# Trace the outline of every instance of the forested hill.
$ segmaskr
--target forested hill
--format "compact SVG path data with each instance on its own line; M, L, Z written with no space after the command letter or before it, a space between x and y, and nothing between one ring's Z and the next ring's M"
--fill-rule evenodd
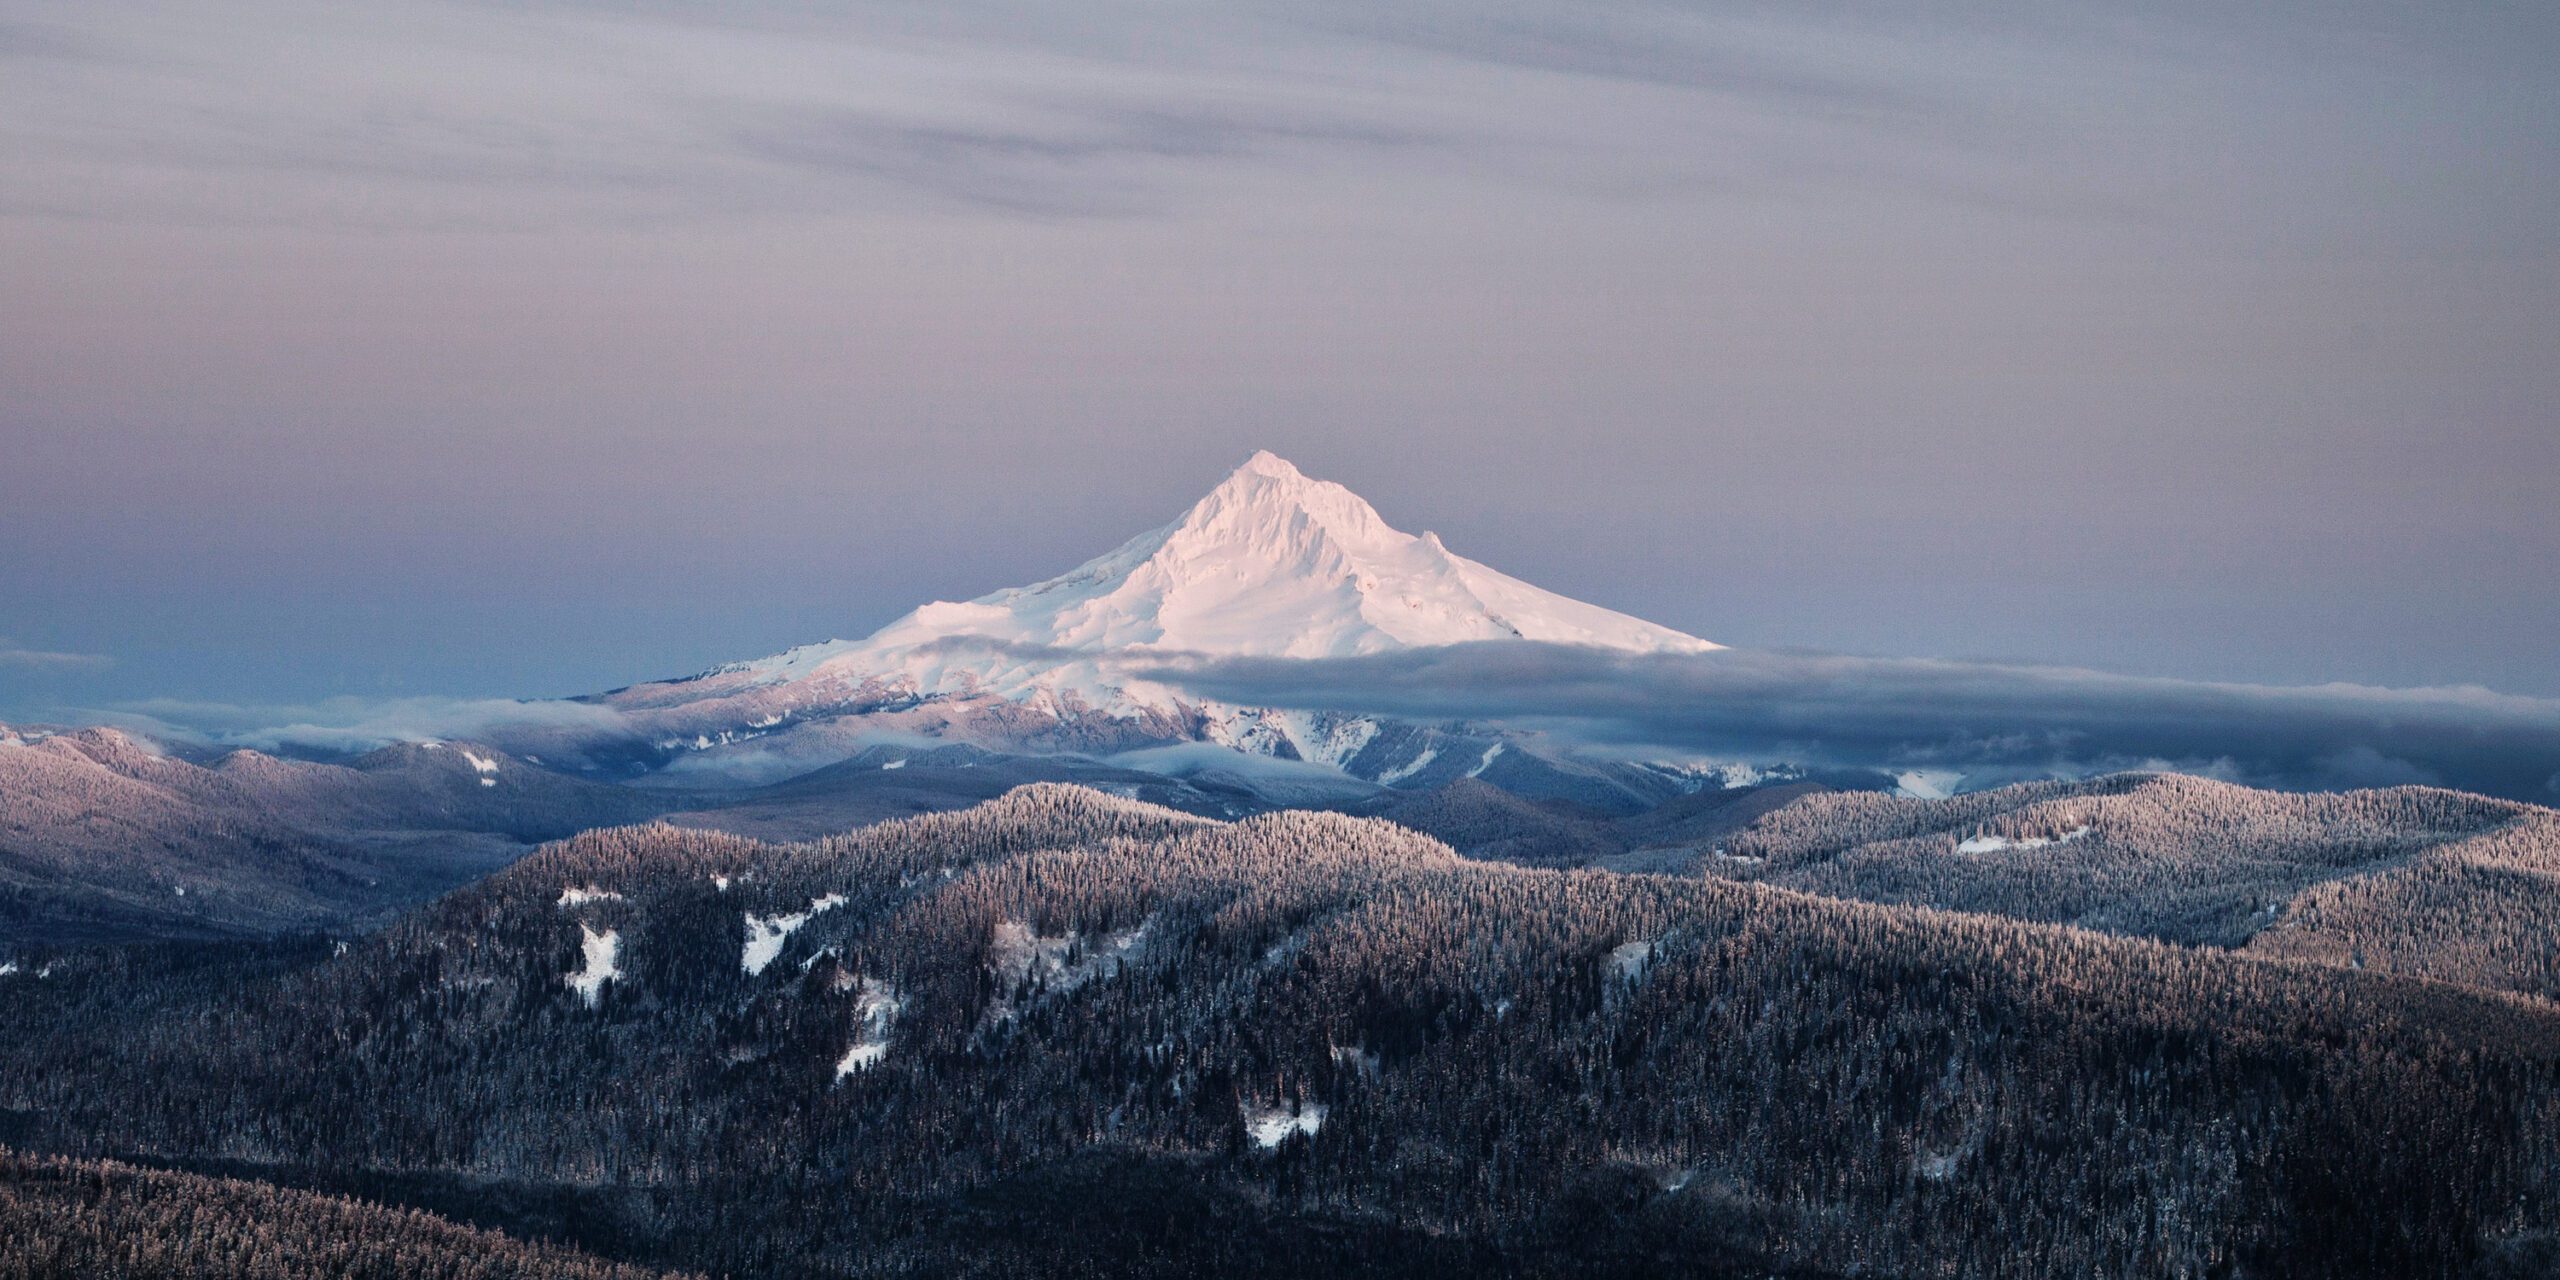
M493 1232L462 1227L433 1215L243 1181L141 1169L113 1162L27 1156L0 1149L0 1280L57 1280L62 1277L143 1276L219 1280L646 1280L666 1273L598 1260L563 1247L528 1244Z
M537 841L647 817L671 807L664 797L572 778L473 743L413 743L383 748L343 763L321 764L237 750L206 765L182 759L151 741L113 729L93 728L30 739L0 725L0 949L67 942L258 935L297 929L364 927L504 865Z
M1937 801L1841 791L1803 797L1751 824L1697 859L1702 872L1871 901L1930 905L2403 973L2560 999L2560 814L2546 808L2423 786L2312 795L2270 792L2175 774L2125 774L2083 782L2035 783Z
M1286 812L1225 824L1066 786L1038 786L975 808L785 847L664 826L594 832L553 846L358 943L63 953L43 981L0 977L0 1117L23 1146L258 1169L566 1238L618 1259L741 1275L1303 1275L2436 1276L2548 1274L2560 1240L2560 1011L2540 1000L2338 965L2304 965L2019 921L1829 899L1753 882L1484 865L1386 821Z
M28 949L83 943L250 937L300 931L360 932L379 927L400 911L494 871L543 842L593 828L653 819L771 839L807 839L914 813L971 807L1027 782L1076 782L1193 811L1233 816L1271 808L1274 801L1249 788L1202 775L1183 780L1079 757L1006 756L967 746L873 748L834 766L759 789L643 789L566 774L536 759L465 741L402 743L336 762L287 759L251 751L186 751L105 727L47 733L0 726L0 963Z

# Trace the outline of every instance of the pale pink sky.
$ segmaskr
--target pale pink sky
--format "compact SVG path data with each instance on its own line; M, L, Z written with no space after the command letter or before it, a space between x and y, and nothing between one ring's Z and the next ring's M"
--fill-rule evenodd
M141 699L573 693L866 630L914 605L1046 576L1172 515L1257 446L1353 486L1396 522L1530 581L1721 641L1895 655L2001 656L2213 679L2461 683L2560 695L2560 251L2559 17L2547 6L1992 4L1928 26L1906 5L1022 3L729 4L0 2L0 651L98 655L112 663L0 661L0 714Z

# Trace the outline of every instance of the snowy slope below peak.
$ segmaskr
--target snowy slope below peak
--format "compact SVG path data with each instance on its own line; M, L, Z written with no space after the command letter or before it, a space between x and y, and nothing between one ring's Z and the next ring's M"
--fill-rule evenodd
M1342 769L1371 746L1377 724L1211 704L1144 677L1171 656L1325 658L1472 642L1524 640L1646 652L1701 652L1719 647L1690 635L1543 590L1451 552L1435 535L1401 533L1347 487L1306 477L1287 461L1259 452L1180 517L1060 576L966 601L929 603L859 641L836 640L714 670L688 680L639 685L602 700L653 725L659 749L682 753L759 754L811 765L849 754L843 731L857 720L876 730L1048 751L1118 752L1171 741L1213 741L1250 754L1289 756Z
M824 673L898 671L948 691L966 682L944 655L967 654L956 665L983 685L1009 685L1030 674L984 656L998 650L1187 652L1222 656L1331 657L1488 640L1522 639L1646 652L1699 652L1719 647L1680 632L1543 590L1449 551L1434 534L1410 535L1389 527L1369 504L1340 484L1310 479L1284 460L1259 452L1181 517L1059 577L967 601L929 603L859 642L834 641L721 671L788 681ZM1052 652L1017 663L1025 668L1059 665Z

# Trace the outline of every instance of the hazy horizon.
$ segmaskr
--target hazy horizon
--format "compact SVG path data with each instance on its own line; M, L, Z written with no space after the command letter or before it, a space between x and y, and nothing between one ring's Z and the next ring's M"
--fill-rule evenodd
M217 17L174 3L0 4L0 646L0 715L24 717L169 698L268 705L353 697L573 695L869 630L917 605L1045 578L1175 515L1257 447L1359 491L1392 523L1543 587L1734 646L2040 662L2199 680L2484 687L2558 697L2560 481L2560 98L2548 73L2560 12L2355 6L1980 6L1961 20L1867 5L1158 6L862 5L824 18L792 5L249 3Z

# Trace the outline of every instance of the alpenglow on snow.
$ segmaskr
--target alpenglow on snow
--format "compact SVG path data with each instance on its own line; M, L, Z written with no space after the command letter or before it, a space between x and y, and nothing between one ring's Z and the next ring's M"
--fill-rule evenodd
M926 604L862 640L838 640L606 695L603 702L668 730L667 746L713 750L750 739L791 736L795 758L845 758L871 735L906 734L1047 750L1123 750L1154 744L1203 741L1340 766L1375 734L1352 720L1215 705L1133 673L1175 655L1325 658L1480 641L1528 640L1647 653L1698 653L1720 647L1691 635L1543 590L1450 551L1436 535L1399 532L1344 485L1311 478L1267 450L1255 454L1181 516L1057 577L964 601Z
M1367 502L1340 484L1307 478L1288 461L1259 451L1184 515L1056 578L958 603L929 603L861 641L817 644L736 669L789 678L836 666L882 666L878 659L957 635L1078 652L1133 648L1231 656L1332 657L1483 640L1522 639L1646 652L1698 652L1718 647L1689 635L1539 589L1448 551L1435 534L1408 535L1389 526Z

